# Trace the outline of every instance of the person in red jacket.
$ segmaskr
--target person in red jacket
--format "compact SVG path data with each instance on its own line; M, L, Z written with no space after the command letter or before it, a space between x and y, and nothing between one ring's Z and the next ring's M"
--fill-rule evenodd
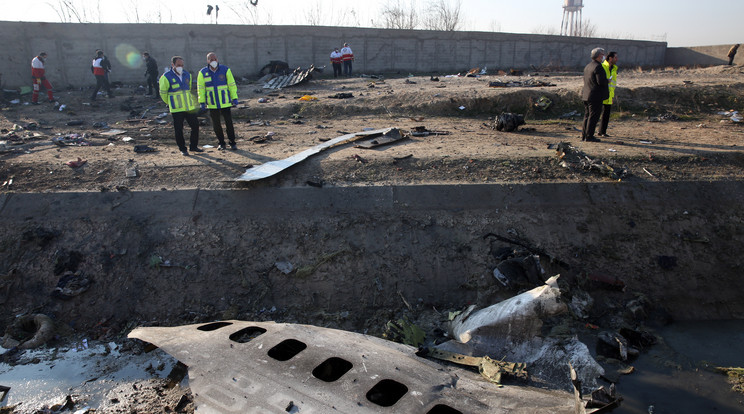
M334 78L342 75L342 56L338 48L335 48L330 55L330 61L331 61L334 73Z
M98 91L102 88L106 91L109 97L113 97L113 94L110 88L107 75L111 68L111 64L105 56L103 51L100 49L96 51L96 55L92 62L91 70L95 76L97 84L91 98L91 100L95 101L97 96Z
M354 60L354 55L352 50L349 46L348 43L344 43L344 45L340 52L341 52L342 56L342 60L344 68L344 74L351 77L352 71L352 63Z
M32 71L31 70L33 85L32 104L38 105L38 99L40 88L43 86L47 91L48 98L49 102L55 102L52 86L45 76L45 60L47 57L47 53L42 51L32 61L31 65Z

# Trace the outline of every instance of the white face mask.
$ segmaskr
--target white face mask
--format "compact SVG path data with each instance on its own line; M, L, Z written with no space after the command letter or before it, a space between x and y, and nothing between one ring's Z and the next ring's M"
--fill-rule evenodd
M183 67L175 67L174 69L177 74L181 75L183 72Z
M218 64L218 62L216 61L212 61L208 64L213 68L217 68Z

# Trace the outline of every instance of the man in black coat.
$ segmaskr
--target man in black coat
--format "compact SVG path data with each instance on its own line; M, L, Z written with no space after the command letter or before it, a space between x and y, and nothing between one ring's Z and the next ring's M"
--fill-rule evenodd
M152 95L154 89L156 93L159 87L157 82L159 73L157 64L155 60L150 56L148 52L144 52L142 56L146 64L146 70L145 75L147 82L148 91L146 95Z
M582 133L582 141L597 142L601 141L594 137L596 127L603 109L603 101L609 98L609 94L608 81L606 73L601 63L606 52L601 48L596 48L591 51L591 57L592 61L584 67L584 85L582 91L582 98L585 108Z

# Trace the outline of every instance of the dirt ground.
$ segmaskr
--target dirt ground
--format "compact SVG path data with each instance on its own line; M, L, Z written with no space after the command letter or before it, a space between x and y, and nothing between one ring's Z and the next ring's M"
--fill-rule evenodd
M673 69L646 71L621 68L616 103L607 138L600 143L582 143L579 139L583 107L579 99L581 80L579 74L537 73L520 77L488 75L476 77L439 77L438 83L428 76L396 76L381 79L362 77L335 79L321 76L303 85L276 91L261 88L262 84L243 82L239 88L240 104L233 112L239 151L218 151L215 135L205 116L198 143L214 147L186 158L176 150L171 118L163 101L145 96L141 86L121 87L111 99L102 96L91 105L87 88L55 92L62 109L49 103L37 106L26 105L31 95L21 97L21 104L8 103L15 96L7 94L1 110L0 179L3 192L110 191L123 187L138 191L193 188L240 188L245 185L232 181L249 167L286 157L338 136L367 129L394 127L407 132L419 126L449 134L410 138L392 145L367 150L346 145L324 152L267 181L266 185L303 186L310 182L336 186L436 183L561 182L604 180L611 178L574 168L562 168L549 145L567 141L591 157L628 170L627 179L658 180L729 180L742 178L744 125L721 112L742 110L742 67L716 67L697 69ZM504 111L524 114L527 122L517 133L495 131L493 117ZM557 86L490 88L489 81L547 81ZM59 146L51 142L53 137L71 137L84 140L85 146ZM157 151L150 153L134 153L134 145L146 145ZM546 110L536 106L543 95L552 102ZM79 159L86 161L81 168L71 168L65 163ZM328 98L340 92L353 94L349 99ZM297 99L308 94L318 99L307 102ZM69 121L82 121L82 125L68 126Z
M31 95L20 96L6 91L0 105L0 193L107 192L319 186L333 187L476 183L561 183L622 181L740 181L744 176L744 127L734 111L744 112L744 67L641 70L621 67L609 136L598 143L582 143L579 137L584 105L580 102L581 76L577 73L536 73L518 77L490 74L477 77L448 77L444 74L395 75L333 79L326 74L297 87L274 92L246 79L239 84L240 105L232 111L239 150L218 151L216 138L206 117L200 129L200 146L212 145L203 152L182 157L175 144L171 119L162 100L145 96L142 86L129 84L115 90L115 98L100 97L91 104L89 87L55 91L58 104L27 105ZM395 127L406 133L420 126L443 134L410 137L391 145L364 150L348 143L325 151L268 179L250 183L235 181L247 168L291 156L335 137L368 129ZM81 220L72 223L81 234L60 236L56 246L73 245L69 238L85 234L91 256L106 248L108 262L126 261L128 269L142 268L142 258L164 250L176 261L179 248L164 243L154 229L135 229L131 238L113 241L101 234L109 227ZM318 251L329 251L348 233L356 233L374 225L375 216L354 225L339 223L325 233L297 219L264 243L294 249L288 228L297 227L314 246L302 252L270 252L287 255L304 264ZM118 398L116 406L100 412L147 412L177 405L189 390L170 391L161 404L164 388L156 378L148 383L149 394ZM253 221L244 236L226 237L256 262L246 273L260 275L259 267L277 260L250 240L252 234L269 234L264 224ZM8 257L22 257L27 271L42 274L41 264L58 260L41 241L25 253L6 252ZM620 177L603 170L582 168L576 158L560 159L554 145L568 141L581 154L623 173ZM164 277L151 266L113 284L149 286L159 276L162 284L179 283L175 276ZM502 112L525 114L526 124L517 132L496 132L493 119ZM182 239L197 246L211 246L210 234L186 232L197 225L197 217L179 224ZM340 315L309 315L310 320L293 320L288 312L284 321L349 328ZM588 257L602 255L619 267L630 260L592 246L570 246ZM489 81L548 81L556 86L494 88ZM131 326L103 331L99 326L76 334L108 341ZM198 317L191 314L167 315L167 323L202 321L222 311L211 308ZM239 299L256 296L262 281L245 281L241 273L232 279L246 282ZM408 225L424 234L431 225L413 215L411 223L396 224L394 233ZM427 329L437 325L439 315L421 314L415 322ZM198 282L211 292L207 262L199 265ZM379 327L396 315L382 311L367 323ZM353 269L360 256L339 259L339 268ZM476 249L473 253L456 251L462 256L479 256L477 263L492 261ZM278 319L272 312L261 310L253 320ZM65 138L83 145L55 145L52 138ZM221 244L215 242L214 252L202 251L205 257L219 256ZM244 264L235 258L235 262L219 265L233 271ZM142 286L141 301L153 300L154 294ZM146 145L156 151L136 154L134 145ZM224 223L211 229L219 233L237 223ZM338 100L329 96L350 92L354 97ZM67 166L68 161L80 161L82 167ZM299 101L305 95L315 96L317 100ZM400 264L410 261L401 251ZM150 245L141 244L139 230ZM429 246L422 236L421 246Z

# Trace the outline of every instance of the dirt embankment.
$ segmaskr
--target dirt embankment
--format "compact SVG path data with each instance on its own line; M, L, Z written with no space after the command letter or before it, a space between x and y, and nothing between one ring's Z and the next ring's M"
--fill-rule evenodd
M257 191L316 185L331 188L460 184L539 184L617 182L618 176L561 162L551 144L568 141L585 155L625 172L620 180L637 188L668 182L681 183L660 191L700 191L698 181L740 181L744 173L744 129L719 111L739 108L743 85L738 79L740 68L622 72L617 107L609 131L612 136L597 144L582 144L578 139L580 78L570 73L536 77L558 86L535 88L488 88L488 81L512 79L495 76L476 78L415 78L315 80L299 88L270 93L250 84L240 86L241 106L234 110L239 151L208 149L202 154L184 158L175 148L168 116L157 118L166 110L162 102L142 96L141 88L120 88L115 98L86 106L85 91L60 92L58 100L68 106L62 111L50 106L5 105L0 125L9 134L0 159L6 221L2 244L6 307L17 312L40 307L86 329L116 320L117 331L128 320L157 320L175 323L223 317L276 317L263 313L277 303L298 309L285 316L291 320L324 302L337 304L322 311L340 315L361 303L367 308L400 307L396 291L414 298L417 285L442 277L450 298L437 303L438 284L429 287L421 302L460 305L463 300L494 299L476 287L494 282L483 272L493 266L483 234L516 231L521 238L565 261L580 261L582 271L604 271L631 281L643 292L645 274L666 278L657 257L674 255L673 244L698 248L685 250L685 261L704 254L740 266L727 246L741 237L741 218L735 204L718 206L732 215L677 203L672 211L662 210L663 200L647 211L644 199L634 204L620 198L618 207L597 204L590 196L584 204L538 220L529 216L506 219L479 212L456 217L477 201L461 197L462 206L416 215L353 213L319 220L298 206L273 217L247 215L231 206L195 208L200 191L171 194L160 190L226 189L245 190L246 204ZM270 179L248 185L231 181L251 166L288 156L347 132L392 126L407 130L419 125L449 134L410 138L395 145L367 150L346 146L330 149ZM97 280L83 301L55 302L46 296L66 270L82 271ZM296 280L277 273L275 263L289 260L298 266L322 266L324 257L333 262L322 279ZM492 116L503 110L526 113L527 127L516 134L494 131ZM53 202L39 195L40 210L11 211L9 206L34 206L32 193L74 192ZM334 292L339 274L348 279L349 302L315 292ZM56 146L49 139L78 133L90 146ZM679 291L707 284L700 260L684 270L697 281ZM203 125L201 144L216 144L211 128ZM740 312L713 304L707 312L718 316ZM555 220L573 223L546 231L540 226ZM171 209L141 210L141 203L169 205ZM369 312L340 327L365 325ZM133 153L135 143L157 149L154 153ZM344 100L327 98L341 91L355 96ZM552 102L544 110L535 105L544 95ZM86 163L74 169L64 163L81 158ZM304 103L294 98L308 94L320 98ZM58 214L72 210L85 212L81 217ZM178 266L160 266L157 257ZM363 299L362 292L383 292ZM66 126L70 120L82 121L82 125ZM714 194L706 204L719 204ZM116 128L122 133L104 135Z

